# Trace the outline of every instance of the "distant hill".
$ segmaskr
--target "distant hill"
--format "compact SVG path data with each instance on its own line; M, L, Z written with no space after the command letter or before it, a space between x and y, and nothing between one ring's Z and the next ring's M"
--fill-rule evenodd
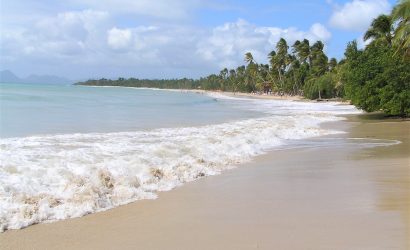
M0 82L9 83L29 83L36 84L40 83L47 84L72 84L74 81L65 78L52 75L36 75L34 74L29 76L25 78L20 78L14 74L14 73L9 70L2 70L4 71L0 71Z
M22 79L19 78L10 71L8 70L3 70L5 71L0 71L0 82L15 83L20 83Z

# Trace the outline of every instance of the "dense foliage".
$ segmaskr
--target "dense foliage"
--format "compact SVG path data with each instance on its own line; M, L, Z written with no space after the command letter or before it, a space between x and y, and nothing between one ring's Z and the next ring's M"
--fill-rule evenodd
M389 115L410 117L410 36L410 0L403 0L393 10L392 16L381 15L374 20L363 38L371 41L364 50L358 50L356 42L352 42L348 44L345 54L345 60L340 66L342 73L342 80L345 92L344 97L350 100L353 104L362 109L369 112L382 110Z
M391 16L383 15L376 18L364 36L369 43L363 50L359 50L355 41L348 43L345 53L345 57L339 63L334 57L329 60L324 51L324 45L320 40L312 44L309 40L297 41L290 47L285 39L281 38L276 45L275 49L268 54L269 64L260 64L254 60L253 55L249 52L245 54L246 65L240 66L235 69L223 69L217 74L213 74L196 80L190 79L150 80L132 78L128 79L120 78L116 80L101 79L77 83L83 85L106 86L123 86L180 89L193 89L216 90L239 92L272 92L279 95L302 95L310 99L317 99L338 97L348 99L356 106L366 111L384 111L387 115L402 116L410 116L410 0L402 0L393 10Z
M189 79L185 78L181 79L141 79L131 78L127 79L123 78L119 78L116 80L102 78L98 80L90 80L83 82L76 83L76 85L99 86L116 86L131 87L150 88L173 89L195 89L201 86L198 80Z
M345 96L352 101L352 103L358 107L367 111L374 111L383 110L387 115L410 116L410 63L406 62L402 56L396 53L393 48L385 45L374 42L369 45L364 51L357 50L354 43L349 45L351 47L347 53L347 58L343 73L343 79L345 92Z

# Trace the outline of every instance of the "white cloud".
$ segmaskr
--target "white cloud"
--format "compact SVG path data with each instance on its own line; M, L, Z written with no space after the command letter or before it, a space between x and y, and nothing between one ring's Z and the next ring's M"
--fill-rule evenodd
M232 67L241 62L243 62L243 54L249 51L253 52L255 57L260 57L258 50L267 44L267 36L260 32L255 31L256 27L241 19L234 23L226 23L213 29L209 37L199 42L197 52L200 57L212 63L217 63L219 67Z
M330 25L336 28L351 31L363 31L367 29L371 23L373 19L379 15L384 13L388 13L391 9L390 3L386 0L352 0L354 1L348 2L341 7L336 7L336 8L330 19Z
M18 65L19 69L25 65L27 71L34 72L70 72L88 77L94 74L102 76L174 77L205 75L218 70L223 67L235 67L244 63L243 59L244 53L249 51L253 53L256 60L261 63L267 63L267 55L275 46L280 37L287 39L290 46L296 40L306 38L312 41L322 40L326 43L330 38L331 34L322 24L313 24L310 29L305 31L294 28L261 27L240 19L235 22L229 22L213 28L201 28L169 22L165 23L158 23L154 26L135 26L119 25L114 16L105 11L85 10L59 13L53 16L44 17L17 29L10 28L2 30L0 41L3 62L7 65Z
M308 37L311 36L313 37L313 40L318 40L327 41L331 38L331 34L323 25L319 23L316 23L312 25L310 29L310 34L307 35Z
M129 29L119 29L115 27L114 27L107 32L107 42L110 47L114 49L123 49L129 46L130 43L132 38L131 30Z
M244 54L248 51L252 53L256 61L266 63L267 54L274 49L277 42L281 37L285 38L290 46L297 40L301 40L306 38L313 42L321 39L325 43L331 38L331 33L322 25L318 23L312 25L309 31L302 31L295 28L282 29L275 27L259 27L249 23L241 19L234 23L227 23L212 30L212 34L207 38L198 42L197 54L205 60L215 64L221 67L234 67L244 63L243 60Z
M4 41L7 45L14 44L22 49L22 54L29 54L33 56L46 57L73 57L83 53L88 49L92 47L96 48L99 42L101 34L107 24L108 13L99 11L87 10L82 11L64 12L52 17L47 17L40 20L29 26L21 29L19 33L12 35ZM18 54L15 56L23 56Z

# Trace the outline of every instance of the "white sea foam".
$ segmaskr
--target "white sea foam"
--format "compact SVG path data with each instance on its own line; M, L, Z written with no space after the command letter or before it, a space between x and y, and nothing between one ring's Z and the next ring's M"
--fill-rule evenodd
M271 114L264 117L198 127L160 129L132 132L75 134L23 137L0 139L0 231L25 227L32 224L82 216L86 214L104 210L137 200L155 198L158 191L166 191L182 184L205 176L217 174L268 150L276 146L284 145L291 141L315 136L340 133L340 131L325 130L319 127L319 123L343 119L334 115L357 112L352 106L340 106L328 103L318 106L313 104L292 102L250 100L242 104L249 109L263 110Z
M309 102L288 100L258 99L246 97L235 97L216 92L206 92L207 95L216 99L224 100L235 101L240 104L242 103L242 108L248 109L260 112L277 115L283 114L290 115L308 114L325 115L335 115L358 114L363 112L359 110L354 107L354 106L332 101L326 102Z

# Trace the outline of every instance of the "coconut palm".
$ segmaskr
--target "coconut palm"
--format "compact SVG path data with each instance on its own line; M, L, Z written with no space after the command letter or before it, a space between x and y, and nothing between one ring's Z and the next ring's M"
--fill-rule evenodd
M364 40L366 41L370 39L374 40L375 41L383 41L387 42L387 44L391 45L392 41L393 25L391 17L386 15L381 15L376 18L372 22L370 27L366 32L364 36Z
M288 54L288 50L289 46L287 44L286 40L282 38L278 41L278 42L276 46L276 50L277 58L281 66L286 66L286 63Z
M234 92L234 95L237 90L238 85L239 83L238 84L237 74L235 70L234 69L230 69L232 70L229 70L229 74L228 78L233 92Z
M282 38L280 38L276 45L276 54L271 60L271 64L272 66L278 73L279 80L281 92L282 91L284 90L284 74L287 67L290 61L289 58L288 51L289 47L287 44L286 40Z
M238 82L237 84L239 84L236 86L240 87L239 86L241 87L239 88L243 90L245 85L245 73L246 69L244 65L237 67L236 72L236 78Z
M268 81L270 82L273 90L278 90L279 88L278 84L279 80L278 76L278 72L276 68L277 63L276 62L276 53L273 49L268 55L268 59L270 64L270 68L269 68L266 76Z
M251 52L247 52L245 55L245 60L248 64L246 68L245 77L245 83L249 90L253 91L255 90L255 85L258 75L258 67L257 63L255 63L253 56Z
M292 52L296 55L300 63L305 63L309 57L310 53L310 48L309 41L306 39L305 39L301 42L298 40L296 41L292 47L293 48Z
M228 74L228 70L227 68L223 68L225 69L221 70L219 75L220 79L220 85L222 90L225 90L225 86L226 88L225 84L227 80Z
M401 0L398 5L395 6L392 12L392 21L397 23L397 27L395 31L394 38L393 40L394 44L398 46L398 48L404 50L407 57L410 57L410 0Z
M324 44L320 41L318 41L312 45L311 50L311 56L310 54L311 60L311 72L312 76L317 77L321 76L322 75L327 71L328 67L328 58L323 51L324 47Z
M272 51L268 54L268 59L271 60L276 56L276 52L274 50Z
M300 82L298 78L300 68L301 64L300 62L295 55L289 55L288 59L289 57L290 65L287 74L289 79L292 84L292 89L291 93L292 95L296 95L298 90L300 86Z
M251 52L247 52L246 54L245 52L245 61L249 64L254 63L254 59L252 54Z

